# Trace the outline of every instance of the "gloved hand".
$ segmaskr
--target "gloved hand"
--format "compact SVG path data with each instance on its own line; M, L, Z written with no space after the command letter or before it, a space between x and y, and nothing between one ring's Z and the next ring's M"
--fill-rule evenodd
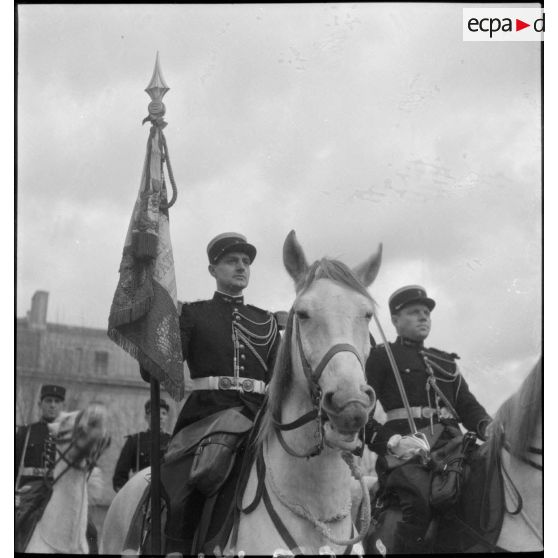
M407 460L418 454L426 452L425 444L418 439L412 436L403 436L396 434L389 438L387 445L388 453L389 453L403 460Z

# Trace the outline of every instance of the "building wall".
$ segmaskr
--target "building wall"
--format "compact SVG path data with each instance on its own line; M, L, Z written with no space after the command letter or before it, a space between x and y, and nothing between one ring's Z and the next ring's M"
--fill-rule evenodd
M18 318L16 326L16 422L19 426L39 419L39 397L41 384L52 383L63 385L66 389L65 410L70 411L83 408L93 401L104 403L109 411L112 442L99 461L103 482L103 488L91 503L96 507L91 511L100 530L105 512L113 498L112 477L117 460L127 435L147 428L143 406L150 396L149 385L141 379L137 362L107 337L106 330L49 323L44 320L38 325L33 321L36 311L29 313L27 318ZM161 389L161 395L169 403L170 409L167 431L171 432L183 402L175 402ZM38 298L41 305L39 314L44 316L45 292ZM189 374L185 366L185 376L188 388Z

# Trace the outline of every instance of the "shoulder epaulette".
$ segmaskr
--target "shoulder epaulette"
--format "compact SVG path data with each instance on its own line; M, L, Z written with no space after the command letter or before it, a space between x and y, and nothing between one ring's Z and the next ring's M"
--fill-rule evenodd
M429 347L426 351L432 352L440 355L446 358L450 358L455 360L460 359L459 355L457 353L453 352L451 353L444 351L438 349L433 347Z
M195 301L191 301L182 303L181 308L181 312L185 309L191 308L195 308L199 307L204 304L211 302L211 300L197 300Z
M198 300L186 302L187 303L183 303L183 305L191 306L198 305L206 303L211 302L211 300L203 299L198 299Z
M246 306L259 312L263 313L267 315L272 315L272 313L268 311L258 307L251 304L246 304Z

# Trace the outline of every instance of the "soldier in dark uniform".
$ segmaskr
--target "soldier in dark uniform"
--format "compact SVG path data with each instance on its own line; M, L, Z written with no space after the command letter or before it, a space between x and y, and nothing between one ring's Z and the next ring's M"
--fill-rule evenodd
M48 424L56 420L63 408L66 391L64 387L56 385L42 385L40 393L39 407L42 417L36 422L26 426L19 427L16 433L15 468L16 476L16 491L32 481L40 480L49 473L49 467L53 464L54 448L48 427Z
M266 386L270 379L280 339L277 322L273 314L244 302L243 293L249 282L251 265L256 255L256 249L239 233L224 233L214 238L207 247L210 275L215 279L217 289L212 299L183 304L180 321L183 355L189 368L194 389L184 405L176 424L173 437L186 426L225 409L241 408L244 415L252 421L263 402ZM161 475L163 488L167 495L169 507L166 529L167 543L166 552L179 552L189 554L198 520L205 500L204 496L186 482L194 456L182 462L180 471L162 466Z
M117 493L130 477L130 472L134 473L151 465L151 431L149 427L150 423L151 407L151 402L149 399L145 404L145 416L148 426L148 430L128 435L116 465L113 480L113 488ZM160 403L160 457L162 457L166 451L171 435L164 431L165 426L168 418L169 406L167 402L161 398Z
M459 422L483 440L491 418L470 391L466 381L460 373L456 362L459 358L456 354L425 347L424 342L430 331L431 321L430 314L436 302L428 297L423 287L412 285L397 290L389 299L389 308L398 337L390 346L398 369L417 429L433 432L433 425L440 422L445 426L442 433L431 449L436 449L458 434ZM432 517L429 501L430 491L430 474L420 461L425 447L421 440L412 436L407 413L395 379L385 346L379 345L372 350L366 365L366 373L369 384L374 388L386 414L386 422L382 425L372 418L367 427L366 440L370 449L378 454L376 466L382 498L396 500L403 513L402 520L389 535L382 531L382 516L375 534L377 551L387 546L387 553L425 553L424 539ZM395 463L405 463L394 468L389 456L396 456Z

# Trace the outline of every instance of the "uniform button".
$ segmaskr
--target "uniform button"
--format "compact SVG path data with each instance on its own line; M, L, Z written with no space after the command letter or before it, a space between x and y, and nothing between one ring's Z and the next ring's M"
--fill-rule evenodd
M235 315L235 320L239 321L241 318L241 316L239 315Z
M407 368L403 370L405 373L410 373L411 371L411 369L409 368Z
M233 310L236 314L238 312L238 308L234 307L236 308L233 308Z
M239 348L242 349L246 348L245 347L245 345L243 344L239 344Z
M240 356L241 360L245 360L246 359L246 355L245 354L241 354Z
M245 367L243 366L241 366L239 367L240 371L244 371L245 369Z

